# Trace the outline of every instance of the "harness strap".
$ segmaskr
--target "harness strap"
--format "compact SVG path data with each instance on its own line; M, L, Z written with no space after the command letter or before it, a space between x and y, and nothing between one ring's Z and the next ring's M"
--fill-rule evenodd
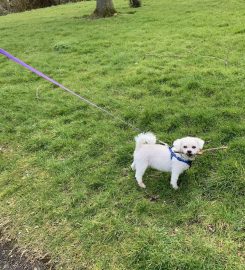
M171 156L171 161L173 157L177 159L177 160L185 163L191 167L192 163L192 161L191 160L187 160L183 159L182 158L177 156L175 152L173 151L171 147L169 147L169 149Z

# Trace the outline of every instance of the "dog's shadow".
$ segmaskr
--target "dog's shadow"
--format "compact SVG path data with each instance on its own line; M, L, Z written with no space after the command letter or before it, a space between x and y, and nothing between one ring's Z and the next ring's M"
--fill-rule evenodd
M192 187L189 180L187 173L183 173L178 180L178 184L179 188L178 190L174 190L170 184L170 174L161 172L154 170L148 169L144 176L144 182L146 186L146 189L138 188L145 193L145 197L154 202L159 202L163 201L168 204L169 203L174 204L179 207L184 206L189 203L192 198L193 194L191 191Z

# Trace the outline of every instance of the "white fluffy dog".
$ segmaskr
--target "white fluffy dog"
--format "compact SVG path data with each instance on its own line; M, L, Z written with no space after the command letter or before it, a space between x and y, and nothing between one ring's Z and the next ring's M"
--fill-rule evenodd
M136 147L134 153L134 160L131 166L132 169L136 171L135 176L139 186L143 188L147 187L144 184L142 178L147 168L150 167L162 171L171 173L171 184L174 189L178 189L178 185L177 182L180 174L191 167L191 163L195 158L196 154L202 149L204 145L204 141L202 139L194 137L187 137L180 139L175 140L172 148L167 145L156 144L156 137L152 132L142 133L135 137Z

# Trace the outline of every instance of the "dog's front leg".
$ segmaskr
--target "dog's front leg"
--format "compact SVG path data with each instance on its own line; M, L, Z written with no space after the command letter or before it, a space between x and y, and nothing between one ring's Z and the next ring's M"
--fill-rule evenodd
M172 171L171 178L171 182L170 182L173 188L176 190L179 188L177 183L178 181L179 175L182 173L178 171Z

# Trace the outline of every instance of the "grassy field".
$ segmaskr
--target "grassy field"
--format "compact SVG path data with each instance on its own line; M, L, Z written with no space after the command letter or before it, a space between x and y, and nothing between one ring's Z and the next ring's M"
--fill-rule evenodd
M229 146L229 150L200 156L182 179L179 190L175 191L170 187L168 174L151 171L147 172L145 182L148 188L144 191L137 186L130 168L134 146L135 131L92 108L0 55L0 171L0 223L6 227L11 237L17 238L19 246L36 254L49 254L58 269L111 269L115 270L206 269L244 269L245 207L244 163L245 147L244 133L245 43L245 3L241 0L177 0L144 0L142 8L135 10L129 8L126 0L114 0L118 16L100 20L88 20L85 15L89 15L95 7L95 1L66 5L0 17L0 46L53 78L145 131L153 131L160 139L170 143L177 138L188 135L198 136L209 142L205 147ZM151 196L159 196L158 201L151 200Z

